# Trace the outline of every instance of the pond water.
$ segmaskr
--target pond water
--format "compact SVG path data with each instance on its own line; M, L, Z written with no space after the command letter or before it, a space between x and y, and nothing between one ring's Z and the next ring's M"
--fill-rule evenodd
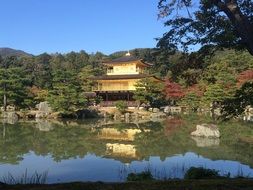
M253 177L253 146L252 142L253 132L253 128L252 123L229 122L218 124L222 135L220 139L193 138L188 134L195 129L196 124L210 122L209 118L194 116L177 116L177 117L155 122L146 122L142 121L130 123L124 123L101 120L75 121L32 121L20 122L13 124L1 122L0 127L0 179L10 175L17 179L26 172L30 175L38 173L48 172L47 179L47 183L67 182L76 181L101 181L110 182L125 181L128 173L150 170L155 178L159 179L170 178L182 178L187 170L192 166L202 167L219 170L222 175L230 174L232 176L244 175L245 176Z

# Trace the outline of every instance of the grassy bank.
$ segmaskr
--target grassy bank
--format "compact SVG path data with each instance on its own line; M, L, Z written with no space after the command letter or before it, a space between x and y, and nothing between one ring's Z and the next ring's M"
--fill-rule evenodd
M157 190L155 189L168 190L253 190L253 180L247 179L221 179L219 180L177 180L167 181L159 182L161 181L147 182L139 182L117 183L103 183L99 182L93 183L68 183L64 184L42 185L20 185L10 186L0 185L0 189L5 190L46 190L44 189L51 190L135 190L133 189L140 190Z

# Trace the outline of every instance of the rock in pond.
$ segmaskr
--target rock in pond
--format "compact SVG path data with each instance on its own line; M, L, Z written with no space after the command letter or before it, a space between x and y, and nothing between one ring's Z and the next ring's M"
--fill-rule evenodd
M167 105L164 109L164 113L169 113L170 111L170 107L168 106Z
M1 118L13 119L18 120L19 117L18 116L16 112L2 112L1 114Z
M0 117L1 118L3 118L2 122L4 123L13 124L14 124L18 121L19 117L17 114L18 113L12 112L2 112L1 116Z
M194 136L201 137L216 138L220 138L220 132L217 126L218 125L210 124L200 124L202 125L197 125L196 127L196 131L192 132L191 135Z

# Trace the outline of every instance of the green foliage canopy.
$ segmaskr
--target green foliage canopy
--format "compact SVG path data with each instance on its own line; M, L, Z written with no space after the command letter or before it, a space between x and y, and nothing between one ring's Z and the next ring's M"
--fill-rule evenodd
M253 55L253 35L252 37L253 29L253 2L250 0L201 0L197 1L189 0L159 0L158 6L159 10L159 17L166 18L165 25L170 27L168 32L161 38L158 44L159 47L175 48L179 46L186 49L193 45L200 44L203 46L211 46L215 45L221 47L232 48L230 47L246 48L251 55Z
M144 104L148 104L152 107L160 107L166 103L164 95L162 92L164 88L164 86L163 82L156 82L153 80L149 78L144 78L137 82L136 87L136 91L134 91L134 95L133 98L140 103L138 104L140 105L144 103Z
M68 114L73 113L83 108L87 105L87 101L83 93L81 85L80 80L78 80L77 75L75 72L71 71L62 70L58 70L53 73L53 77L52 88L49 92L49 102L55 111L57 111Z
M1 60L0 71L0 96L2 101L1 101L0 105L3 105L5 110L7 105L12 105L21 108L25 107L30 106L30 101L31 97L29 97L28 91L26 86L29 81L26 77L24 70L20 67L17 66L17 61L15 57L6 57L5 59Z
M226 119L235 117L240 115L244 112L246 107L249 106L253 107L253 82L247 82L243 84L240 89L238 89L233 97L229 99L224 100L222 103L223 107L222 106L223 118L225 118Z

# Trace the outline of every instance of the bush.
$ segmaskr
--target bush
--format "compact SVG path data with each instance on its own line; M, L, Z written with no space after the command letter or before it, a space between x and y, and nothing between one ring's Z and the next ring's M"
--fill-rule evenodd
M8 175L2 177L2 183L5 184L11 185L24 184L36 184L34 185L41 184L46 184L48 176L48 171L42 172L44 173L39 173L35 171L31 176L28 175L28 171L26 170L24 174L23 174L19 177L15 177L10 173L8 173Z
M128 107L126 102L124 101L117 101L115 104L116 108L122 113L125 113L127 108Z
M143 171L145 172L137 173L138 174L132 173L128 174L127 179L127 181L147 181L154 180L154 179L150 171Z
M202 167L196 168L198 167L191 167L186 173L184 176L184 179L216 179L222 177L219 175L219 171L210 169L206 169Z

